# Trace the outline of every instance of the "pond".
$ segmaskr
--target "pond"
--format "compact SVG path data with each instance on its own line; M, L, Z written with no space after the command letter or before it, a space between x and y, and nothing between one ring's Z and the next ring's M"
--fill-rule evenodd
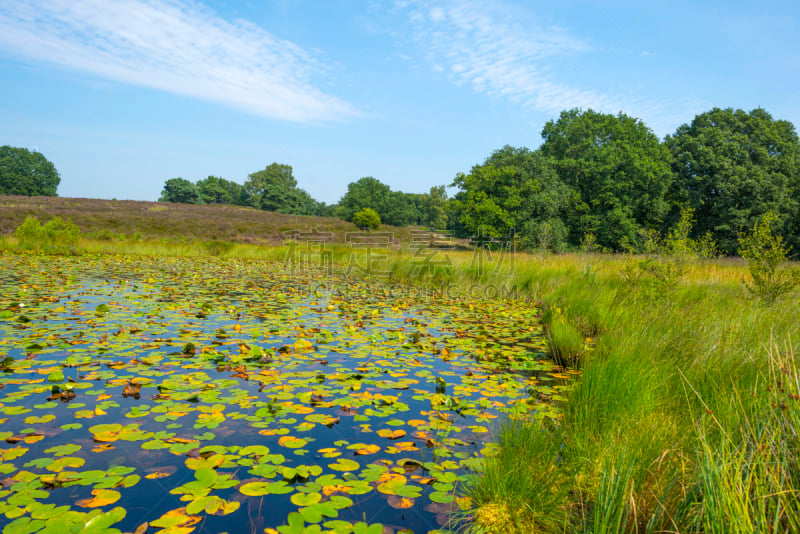
M468 505L454 489L478 467L480 455L491 453L491 429L505 417L559 418L552 401L560 398L571 376L547 360L536 308L528 304L438 292L425 295L322 273L289 273L278 263L238 260L118 257L114 256L69 258L5 254L0 275L0 477L0 524L5 532L298 533L302 532L417 533L444 531Z

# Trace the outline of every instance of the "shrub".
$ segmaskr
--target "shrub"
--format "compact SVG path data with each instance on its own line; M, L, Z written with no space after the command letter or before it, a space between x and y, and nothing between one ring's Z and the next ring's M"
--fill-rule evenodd
M380 227L381 223L380 217L376 211L370 208L364 208L353 215L353 223L361 229L363 230L370 229L376 229Z
M662 258L654 257L648 257L643 260L628 263L623 270L623 280L632 287L637 287L641 290L643 298L656 300L670 295L677 286L686 271L686 263L679 258L671 257Z
M49 252L70 252L76 243L80 235L80 228L69 220L65 221L58 217L54 217L42 225L36 216L27 216L25 220L15 231L15 235L23 248Z
M690 208L685 208L681 210L680 219L676 225L668 234L664 244L665 252L671 256L687 260L693 257L700 259L709 259L719 256L718 247L711 233L707 232L698 239L691 239L690 234L696 222L694 211Z
M768 304L774 303L777 299L793 290L800 282L800 271L787 265L787 249L783 242L782 237L774 234L772 227L778 216L772 212L768 212L757 221L751 233L743 235L739 238L739 248L738 252L748 263L748 269L753 283L745 283L749 291L761 298Z
M40 222L36 216L27 216L22 224L16 228L15 235L19 240L21 245L27 248L38 249L43 238L43 230Z
M652 299L668 296L678 285L688 269L690 262L696 259L709 259L718 256L716 244L709 233L696 240L689 236L695 221L693 209L684 208L677 223L662 240L654 230L647 230L642 232L643 249L647 257L642 260L628 263L623 273L625 282L642 288L644 298Z
M584 253L594 253L599 251L600 247L597 241L596 235L591 232L587 232L583 237L580 246L580 251Z

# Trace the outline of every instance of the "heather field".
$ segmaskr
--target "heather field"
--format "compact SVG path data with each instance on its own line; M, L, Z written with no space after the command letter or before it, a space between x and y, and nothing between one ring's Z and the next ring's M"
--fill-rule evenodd
M199 205L141 201L0 195L0 236L9 236L29 216L35 216L43 222L55 216L74 222L85 236L101 241L142 241L149 242L166 241L172 244L218 241L227 243L281 246L285 232L314 228L320 232L332 232L334 241L344 242L345 233L358 230L352 224L338 219L326 217L297 216L268 212L256 209L229 205ZM391 232L402 242L409 242L409 229L384 225L384 230Z

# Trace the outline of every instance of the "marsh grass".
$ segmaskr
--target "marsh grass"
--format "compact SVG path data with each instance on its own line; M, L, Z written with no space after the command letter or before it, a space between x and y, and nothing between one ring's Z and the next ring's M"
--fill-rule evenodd
M567 500L568 485L563 471L558 468L559 445L551 439L551 435L543 429L511 420L497 429L496 437L499 448L498 453L486 462L480 477L472 479L466 490L475 503L480 503L473 511L475 532L492 532L525 533L538 531L542 529L557 529L566 519L564 504Z
M542 320L545 336L549 343L551 356L555 362L564 367L578 368L585 352L586 346L584 336L561 312L558 308L548 308L544 311Z
M469 491L475 511L490 505L514 509L520 497L512 494L501 473L515 464L528 462L566 482L566 494L553 516L567 520L529 525L528 532L751 532L800 532L798 460L800 397L796 370L797 354L788 341L800 335L796 296L766 307L749 293L742 282L748 273L742 260L693 260L684 265L680 276L661 287L660 273L643 272L641 276L656 279L655 284L632 277L625 270L647 258L563 255L544 260L522 261L514 283L534 292L545 310L543 319L554 354L578 354L578 334L592 338L580 357L563 362L580 369L581 375L562 407L563 417L559 427L541 428L537 422L528 423L535 435L542 436L542 455L535 459L514 441L504 440L505 429L497 431L502 453L484 460L485 484L505 485L505 492ZM556 443L559 458L550 465L540 465Z
M693 519L697 531L717 533L772 532L799 532L800 527L800 443L798 436L800 421L800 382L793 350L789 344L783 351L774 342L768 348L768 369L757 376L757 380L747 388L734 390L728 399L717 402L714 409L703 401L704 411L693 416L698 438L697 467L699 482L703 497L702 508L697 507ZM701 393L690 387L692 393L702 401Z

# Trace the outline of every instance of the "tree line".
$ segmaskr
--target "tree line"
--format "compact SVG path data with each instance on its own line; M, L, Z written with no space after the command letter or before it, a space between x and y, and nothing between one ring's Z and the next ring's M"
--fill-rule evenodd
M721 254L736 255L739 236L767 213L775 214L774 226L795 252L800 251L800 145L793 124L787 121L773 119L764 109L746 111L717 108L699 115L662 141L640 120L621 113L617 115L577 110L563 111L558 119L547 122L541 133L543 141L538 149L502 147L468 173L459 173L452 184L460 189L449 204L450 224L459 236L482 230L490 235L502 235L515 228L527 246L563 250L590 245L613 251L643 251L654 238L667 235L686 212L694 215L689 238L715 244Z
M620 112L616 115L576 109L565 111L543 126L539 148L502 146L466 173L458 173L450 184L457 192L449 199L444 185L434 186L426 194L396 191L372 176L349 183L343 197L333 206L318 201L298 185L290 165L273 163L249 175L243 184L212 175L195 183L179 177L166 180L159 200L195 204L231 204L296 215L334 216L350 221L367 207L375 211L382 223L399 226L418 225L449 230L459 237L508 235L516 231L524 247L559 251L582 248L615 251L642 251L659 236L667 236L685 213L692 213L690 238L715 244L721 254L736 255L738 237L766 214L774 214L773 229L784 237L792 252L800 253L800 143L792 122L775 119L761 108L750 111L716 108L698 115L661 140L639 119ZM60 178L54 166L41 153L3 145L0 149L0 194L55 195Z
M262 170L250 174L243 185L220 177L210 176L195 183L180 177L166 180L159 201L195 204L227 204L251 207L268 211L297 215L313 215L332 216L331 207L315 200L303 189L298 187L296 180L293 176L292 167L284 164L272 163Z
M700 114L661 140L641 120L622 113L616 115L576 109L565 111L543 126L541 146L534 148L503 146L466 173L458 173L450 185L458 190L451 199L442 184L421 195L396 191L371 176L349 183L346 192L335 206L317 202L305 190L298 188L290 166L274 163L251 175L243 186L213 176L194 184L182 179L167 180L161 200L177 202L229 203L292 214L335 216L350 221L365 207L374 210L384 224L425 226L452 231L457 237L510 235L512 231L519 236L524 247L559 251L583 248L617 251L643 251L657 236L666 236L685 213L692 213L690 238L714 244L721 254L735 255L739 236L766 213L775 213L774 229L785 237L793 252L800 251L800 144L792 122L775 119L761 108L749 111L716 108Z
M444 186L432 187L429 193L417 194L391 190L389 186L372 177L365 177L349 184L346 193L335 206L314 200L304 189L299 188L290 165L273 163L264 169L250 174L245 182L241 184L215 176L210 176L194 183L183 178L173 178L166 181L159 201L198 204L229 204L252 207L264 210L295 215L335 216L350 221L364 208L370 208L377 212L382 223L398 226L420 225L444 228L446 221L447 196Z

